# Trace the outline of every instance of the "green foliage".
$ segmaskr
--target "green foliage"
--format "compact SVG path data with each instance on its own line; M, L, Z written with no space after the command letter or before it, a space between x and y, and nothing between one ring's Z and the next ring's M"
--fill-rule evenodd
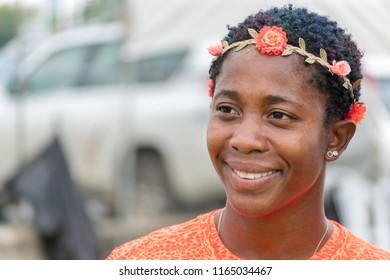
M10 5L2 5L0 8L0 48L6 44L10 40L15 37L18 31L18 27L27 19L35 14L35 10L12 6Z
M83 21L87 23L92 22L104 22L116 20L120 17L121 9L122 11L124 0L89 0L85 6L83 10Z
M287 47L281 55L282 56L288 56L290 55L295 51L293 47Z
M328 62L327 55L326 51L322 48L320 50L320 55L321 59L325 61L326 62Z
M299 47L304 51L306 51L306 44L303 38L299 38Z
M309 64L314 64L316 61L316 59L314 58L309 57L311 58L306 58L305 62Z
M254 40L255 39L256 39L258 34L259 33L255 30L251 28L248 28L248 32Z
M16 23L14 10L9 6L0 6L0 48L16 35Z

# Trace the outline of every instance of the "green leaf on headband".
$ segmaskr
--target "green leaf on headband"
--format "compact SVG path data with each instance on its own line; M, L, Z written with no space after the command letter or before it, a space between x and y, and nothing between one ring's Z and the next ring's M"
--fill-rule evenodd
M242 43L237 46L234 50L237 51L239 51L245 48L250 42L248 41L243 41Z
M222 43L224 49L229 47L229 43L227 41L223 40Z
M302 50L306 51L306 45L304 39L300 37L299 40L299 46Z
M349 83L348 82L344 82L343 85L344 88L348 89L349 87Z
M291 55L294 51L295 50L291 47L287 47L283 52L281 55L282 56L287 56Z
M327 61L327 55L326 51L322 48L320 48L320 56L326 63Z
M361 84L361 79L360 79L356 81L355 81L352 87L353 91L354 90Z
M310 64L314 64L316 61L316 59L314 58L308 58L304 61Z
M255 30L251 28L248 28L248 32L251 36L252 38L256 39L256 38L258 34L259 33Z

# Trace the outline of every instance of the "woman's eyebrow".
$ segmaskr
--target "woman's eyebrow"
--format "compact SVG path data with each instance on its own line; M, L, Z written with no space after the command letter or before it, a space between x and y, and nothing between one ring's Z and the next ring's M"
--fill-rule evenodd
M278 95L273 95L271 94L264 97L263 102L270 105L275 104L285 103L293 105L298 105L300 104L284 96ZM240 99L240 95L238 91L232 90L225 90L223 89L216 93L214 100L218 99L219 98L225 97L236 100Z
M297 105L298 103L287 98L283 96L277 95L267 95L264 99L265 103L271 104L286 103L293 104Z
M217 99L219 97L227 97L233 99L239 99L239 93L237 91L233 90L225 90L223 89L218 92L217 93L214 98L215 99Z

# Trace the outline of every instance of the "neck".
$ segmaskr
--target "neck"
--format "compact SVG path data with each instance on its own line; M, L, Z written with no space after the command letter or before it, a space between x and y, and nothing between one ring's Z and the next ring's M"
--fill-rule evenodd
M330 235L331 229L324 235L327 225L327 220L324 213L323 204L323 197L322 193L317 193L312 199L310 203L304 203L297 201L282 209L274 213L259 217L249 217L239 214L228 202L227 204L220 225L220 235L225 246L238 256L247 259L306 259L312 256L317 247L320 249Z

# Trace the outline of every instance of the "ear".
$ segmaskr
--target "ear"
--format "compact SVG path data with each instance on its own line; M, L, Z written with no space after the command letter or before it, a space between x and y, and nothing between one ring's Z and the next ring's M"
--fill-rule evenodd
M338 155L331 157L327 156L325 151L325 157L327 161L333 161L337 159L346 149L350 141L354 135L356 130L356 123L350 120L341 120L343 121L338 121L332 124L331 124L329 137L328 140L328 151L337 151Z

